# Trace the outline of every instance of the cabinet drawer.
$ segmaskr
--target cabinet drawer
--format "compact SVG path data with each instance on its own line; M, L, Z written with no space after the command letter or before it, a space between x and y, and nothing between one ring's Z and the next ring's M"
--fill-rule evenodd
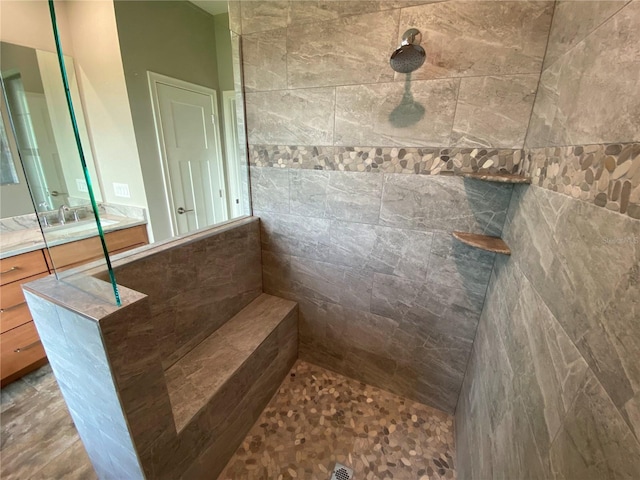
M102 245L98 236L64 244L50 248L49 252L51 260L51 267L57 269L58 271L95 260L102 256Z
M57 246L50 249L51 258L56 269L62 270L66 268L74 267L103 257L102 245L98 236ZM108 252L123 251L130 248L148 243L148 239L145 225L142 225L108 233L105 236Z
M42 274L36 275L2 286L0 294L0 309L6 311L17 305L26 302L20 285L47 276L47 272Z
M6 309L0 310L0 333L3 333L26 323L32 320L30 312L26 303L20 303Z
M142 225L109 233L105 237L109 253L110 252L121 251L139 246L141 244L147 244L148 240L146 228L146 225Z
M0 260L0 284L3 285L41 273L48 272L48 268L42 250L36 251L14 256Z
M0 370L2 379L3 379L27 367L37 361L45 357L45 353L33 321L32 321L4 333L0 335Z

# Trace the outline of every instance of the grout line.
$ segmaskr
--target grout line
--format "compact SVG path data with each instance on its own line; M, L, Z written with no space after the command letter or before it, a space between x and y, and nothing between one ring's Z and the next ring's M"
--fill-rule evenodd
M544 296L541 295L534 283L520 267L517 261L514 265L529 284L534 292L544 305L544 306L550 314L554 322L569 340L586 365L588 371L590 371L598 383L613 406L615 411L624 425L628 428L632 435L638 443L640 441L624 418L620 409L613 400L609 392L602 384L601 380L596 374L590 363L587 360L565 328L558 320L556 316L551 310L546 301ZM567 409L563 414L564 415L562 424L564 425L567 415L580 392L579 390L572 401L572 406ZM556 435L551 443L557 438L557 433ZM559 428L558 433L561 431L562 427ZM551 192L560 195L556 192ZM614 213L618 212L610 212Z
M247 93L279 92L283 91L302 90L306 90L326 88L369 86L391 84L402 84L406 80L397 80L378 82L373 82L369 81L354 83L334 84L292 87L260 90L253 90ZM411 82L434 82L451 80L456 79L466 79L492 77L499 78L508 77L538 76L540 72L525 72L523 73L495 74L471 75L456 75L431 78L417 79L412 79Z
M387 177L388 173L383 172L379 172L382 173L380 183L379 198L379 202L376 225L381 225L381 214L384 194Z
M524 142L524 148L546 148L544 147L527 147L527 141L529 137L530 128L536 101L541 84L542 74L549 69L577 47L582 44L595 32L617 15L634 0L630 0L623 5L598 25L594 28L577 43L563 53L553 62L545 66L543 61L546 57L549 46L551 35L553 29L556 11L558 4L558 0L554 4L554 10L547 40L547 44L545 50L541 67L540 75L532 108ZM568 145L552 145L555 146L570 146ZM627 142L631 144L635 142Z
M536 91L531 105L531 109L523 142L523 149L527 145L527 141L529 137L533 115L541 85L542 75L545 70L544 66L544 62L549 48L551 33L552 32L555 18L556 9L558 4L558 0L554 1L552 15L549 27L544 51L540 65L540 71L538 75L538 81L536 87ZM524 157L523 159L522 158L524 164Z
M491 270L488 280L483 299L483 303L481 308L473 338L473 340L465 369L459 393L454 411L454 417L457 412L457 408L460 403L460 397L463 392L464 383L467 377L470 363L475 350L478 332L487 300L487 295L489 292L489 287L492 283L492 278L496 268L496 262L499 254L495 253ZM509 217L508 213L514 200L514 188L512 188L510 194L510 199L507 207L505 216L500 233L500 237L502 238L504 232L504 228L507 223ZM506 351L506 345L505 347L505 353Z
M520 267L517 262L514 262L514 267L522 278L524 278L531 288L536 296L540 299L549 313L553 321L557 326L564 333L585 363L586 367L586 371L581 381L581 387L584 387L585 383L587 380L588 371L590 370L599 383L599 380L582 354L564 328L557 319L555 315L551 311L543 297L538 291L536 287L526 275ZM582 390L582 388L578 389L569 403L566 410L563 405L562 419L561 424L550 440L549 445L549 449L550 451L553 444L563 430L568 415L574 407L578 397ZM527 412L527 422L532 429L530 418ZM617 407L609 397L617 411ZM603 388L608 397L609 396L608 392Z
M331 22L337 22L343 19L347 19L355 17L361 17L367 15L389 12L396 10L400 10L407 7L397 7L395 8L381 8L373 10L345 15L341 15L338 13L336 13L337 17L320 21L312 19L305 21L298 22L292 23L287 22L287 27L294 27L311 26L309 25L317 26L321 26L325 24L329 24ZM430 2L425 1L425 5Z
M449 133L449 143L452 143L453 138L453 134L457 112L460 96L460 92L462 88L462 78L460 78L458 82L458 86L456 99L454 109L454 113L452 118L451 127ZM451 148L461 148L459 147L448 147Z
M483 298L483 302L481 307L473 337L473 341L470 348L469 353L465 367L464 373L453 414L454 420L457 413L458 406L460 403L460 398L463 394L465 381L467 378L470 364L476 348L477 336L480 325L487 300L487 296L495 269L496 260L498 254L494 253L494 258L491 270ZM513 194L510 200L510 205L513 198ZM502 342L501 338L497 339Z
M332 141L332 145L331 145L334 149L333 155L333 159L335 162L335 157L336 135L336 127L337 105L337 87L334 87L334 98L333 119L333 124Z
M284 29L285 31L284 47L285 53L285 80L286 90L289 90L289 54L288 49L289 31L289 27L287 26L286 25Z
M633 0L629 0L617 10L595 27L587 34L577 43L561 54L560 57L550 64L545 67L543 66L542 72L548 69L563 57L573 50L581 44L597 30L619 13L630 4L631 4ZM609 0L608 1L614 2L617 0ZM554 15L555 13L555 6L554 8ZM557 6L557 2L555 5ZM546 50L545 55L546 57Z
M521 148L499 147L467 146L439 145L441 146L417 146L395 145L331 145L309 144L292 144L287 142L275 144L261 143L249 143L249 147L259 147L263 148L285 146L303 147L307 148L320 147L353 148L357 150L367 150L379 148L416 149L462 149L493 150L510 150L508 151L538 150L552 148L585 147L597 145L631 145L640 144L640 141L624 141L622 142L604 142L573 144L549 145L542 147L525 147Z
M293 169L288 168L286 169L287 173L287 177L288 195L288 210L287 214L291 215L293 210L292 209L291 205L292 201L291 202L292 192L291 183L292 171Z

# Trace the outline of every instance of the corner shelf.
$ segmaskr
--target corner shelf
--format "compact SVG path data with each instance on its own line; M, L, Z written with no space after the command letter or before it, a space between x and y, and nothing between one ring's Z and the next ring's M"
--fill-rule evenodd
M511 251L507 244L499 237L490 236L465 232L453 231L452 234L456 239L470 246L487 251L507 255L511 255Z
M482 173L476 172L474 173L463 173L462 176L466 178L471 178L484 181L512 184L531 184L531 179L522 175L513 174L507 173Z

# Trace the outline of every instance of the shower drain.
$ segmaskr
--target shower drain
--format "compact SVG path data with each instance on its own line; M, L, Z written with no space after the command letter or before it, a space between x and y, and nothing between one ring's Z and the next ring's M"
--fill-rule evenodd
M353 480L353 470L339 463L336 463L331 475L330 480Z

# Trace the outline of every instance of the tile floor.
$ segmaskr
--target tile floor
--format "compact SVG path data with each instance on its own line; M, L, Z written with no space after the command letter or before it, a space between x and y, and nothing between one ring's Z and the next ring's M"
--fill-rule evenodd
M0 417L0 477L4 480L46 479L85 480L97 478L75 428L51 370L47 365L10 384L0 391L1 404Z
M299 360L228 464L219 479L318 479L327 480L336 461L354 469L355 480L388 478L414 480L454 478L453 418L437 410L347 378Z
M446 414L304 362L297 362L282 385L227 466L220 479L327 479L336 460L355 470L354 480L394 478L399 479L455 479L452 418ZM80 480L96 478L49 367L45 366L1 390L1 416L0 479L51 479Z

